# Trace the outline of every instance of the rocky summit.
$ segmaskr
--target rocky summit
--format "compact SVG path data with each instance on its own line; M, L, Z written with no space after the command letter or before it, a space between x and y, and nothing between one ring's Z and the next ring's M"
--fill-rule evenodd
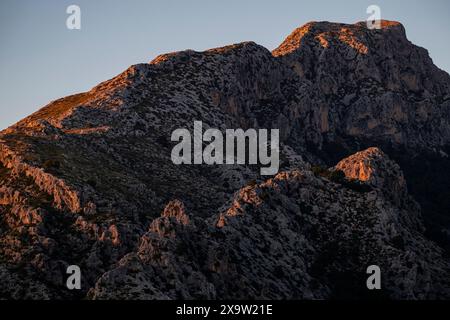
M410 43L400 22L382 21L380 29L369 30L364 22L353 24L311 22L293 31L273 53L251 41L200 52L190 50L161 55L149 63L133 65L124 72L86 92L56 100L0 133L0 298L13 299L367 299L450 299L450 76L434 65L426 50ZM272 177L261 176L257 165L175 165L171 160L171 134L177 128L191 128L194 121L201 121L206 128L280 129L280 171ZM367 269L372 264L381 268L382 290L367 290ZM66 267L75 265L81 269L81 290L68 290Z

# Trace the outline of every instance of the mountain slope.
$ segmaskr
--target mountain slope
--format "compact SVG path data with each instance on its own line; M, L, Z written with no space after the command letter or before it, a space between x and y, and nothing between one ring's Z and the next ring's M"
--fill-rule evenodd
M263 183L242 188L234 197L232 205L216 216L205 221L187 212L179 201L169 203L160 218L155 219L141 239L138 250L123 257L115 268L102 276L88 296L96 299L121 298L152 299L156 298L185 299L245 299L249 297L268 299L384 298L388 297L401 299L448 298L449 288L449 263L441 259L442 251L422 236L423 227L420 220L417 205L407 196L402 205L397 206L385 197L384 190L376 186L369 192L362 192L313 174L307 167L281 173ZM366 267L375 263L383 269L383 292L380 296L365 288ZM373 176L391 175L398 167L380 152L385 169ZM359 157L370 157L371 150L366 150Z
M80 298L86 296L93 298L213 298L329 298L344 294L357 298L366 284L360 281L367 264L379 264L388 270L385 296L393 298L432 298L448 296L448 261L442 249L425 238L418 205L410 198L401 172L381 150L357 155L370 159L375 155L389 175L381 175L385 184L351 180L357 162L351 157L337 165L349 178L332 182L333 175L323 170L316 178L309 163L332 166L346 156L371 146L381 147L396 161L429 151L450 168L445 152L450 139L450 77L433 65L425 50L410 44L400 23L384 21L382 30L369 30L361 23L351 25L314 21L296 30L272 53L251 41L201 52L185 51L162 55L147 64L136 65L87 92L54 101L0 134L0 278L2 296L10 298ZM196 120L211 128L280 128L282 172L271 180L259 176L259 171L251 166L176 166L171 161L171 132L179 127L191 129ZM84 275L83 290L74 293L65 288L65 268L73 264L80 265ZM439 207L434 215L424 212L425 220L441 231L450 228L445 219L432 220L447 213ZM385 191L389 185L401 190L392 200ZM420 173L409 170L405 181L420 180ZM253 195L262 191L275 194L275 200ZM27 290L19 276L32 284ZM335 228L329 229L328 221L333 219ZM122 284L127 278L132 282L128 287ZM448 184L440 192L449 191ZM250 248L260 245L254 253Z

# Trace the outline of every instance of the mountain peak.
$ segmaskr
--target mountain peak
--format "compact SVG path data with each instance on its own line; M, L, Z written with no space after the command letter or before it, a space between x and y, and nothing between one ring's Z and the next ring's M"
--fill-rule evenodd
M361 51L361 53L367 53L367 49L365 49L361 46L356 44L355 42L361 42L360 38L365 38L369 32L382 32L388 30L399 30L402 36L406 37L403 26L400 22L385 20L381 20L381 29L377 30L372 30L367 28L367 22L363 21L352 24L348 24L323 21L311 21L296 29L283 41L281 45L271 53L275 56L283 56L293 52L300 48L304 39L312 40L325 48L329 48L330 44L337 40L341 42L346 43L351 47Z

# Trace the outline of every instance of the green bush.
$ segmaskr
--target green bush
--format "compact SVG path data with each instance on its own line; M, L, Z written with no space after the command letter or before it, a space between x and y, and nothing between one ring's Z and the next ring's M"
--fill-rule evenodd
M323 167L316 165L311 168L315 176L323 177L331 181L342 185L347 188L360 193L370 192L372 189L370 186L360 181L352 179L347 179L344 172L341 170L329 170Z
M319 176L324 176L326 175L328 170L326 168L316 165L315 165L311 168L314 175Z
M61 167L61 163L57 160L52 159L48 159L43 163L42 167L47 170L48 169L59 169Z
M361 193L366 193L372 191L372 187L363 182L360 181L355 179L350 179L352 180L344 180L344 182L342 184L349 189Z
M334 170L330 172L329 173L329 179L334 182L339 183L341 183L346 180L344 179L346 178L345 173L341 170Z

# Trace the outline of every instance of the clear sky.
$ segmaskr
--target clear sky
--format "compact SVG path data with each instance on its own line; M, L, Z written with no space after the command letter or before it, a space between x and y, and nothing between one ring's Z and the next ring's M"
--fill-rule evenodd
M416 44L428 49L436 65L442 69L450 72L450 27L450 0L419 1L415 0L343 0L339 1L331 0L270 0L158 0L0 0L0 129L7 127L53 100L74 93L86 91L95 85L114 76L133 64L151 61L157 54L187 49L201 50L251 40L272 50L295 28L309 21L329 21L351 23L367 19L366 8L372 4L379 5L383 19L396 20L404 24L409 39ZM81 30L70 30L66 28L67 8L71 3L81 7Z

